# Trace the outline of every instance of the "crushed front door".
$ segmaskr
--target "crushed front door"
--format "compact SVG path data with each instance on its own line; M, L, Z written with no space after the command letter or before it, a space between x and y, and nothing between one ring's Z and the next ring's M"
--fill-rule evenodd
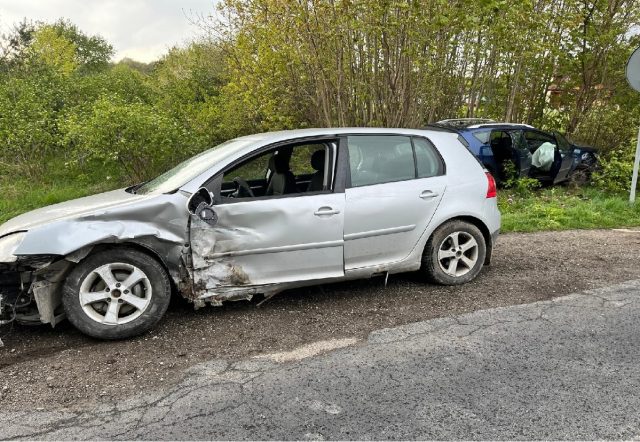
M343 234L345 199L344 193L326 193L318 194L228 202L212 206L219 220L213 225L209 225L196 216L192 214L190 231L194 284L194 291L199 297L206 298L226 293L268 293L269 285L280 283L338 277L344 275ZM224 300L224 296L217 298Z

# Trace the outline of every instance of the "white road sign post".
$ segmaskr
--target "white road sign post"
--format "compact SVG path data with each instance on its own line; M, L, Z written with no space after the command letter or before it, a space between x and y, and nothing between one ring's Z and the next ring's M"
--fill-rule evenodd
M626 77L631 87L640 93L640 48L637 48L628 60L626 68ZM630 192L630 203L634 203L635 201L638 176L638 172L640 161L640 129L639 131L635 156L631 187Z

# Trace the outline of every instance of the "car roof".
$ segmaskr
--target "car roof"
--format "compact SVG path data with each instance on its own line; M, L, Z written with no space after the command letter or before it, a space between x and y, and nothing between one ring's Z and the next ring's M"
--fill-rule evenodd
M442 136L443 131L436 128L413 129L409 128L385 128L353 127L341 127L337 128L312 128L288 130L261 133L249 135L240 138L262 143L268 143L297 138L351 134L372 135L397 134L403 135L429 135L437 137Z
M495 123L495 120L484 118L455 118L453 119L448 119L437 121L434 125L444 126L454 128L464 128L468 127L472 125L492 123Z
M473 124L465 126L453 126L439 122L435 123L429 124L424 128L437 131L444 131L460 133L474 131L478 129L517 129L526 128L535 130L539 130L532 126L527 124L515 123L501 122L485 123Z
M516 123L498 122L490 123L476 124L468 126L467 129L488 128L500 128L504 127L517 128L527 128L536 129L532 126L527 124Z

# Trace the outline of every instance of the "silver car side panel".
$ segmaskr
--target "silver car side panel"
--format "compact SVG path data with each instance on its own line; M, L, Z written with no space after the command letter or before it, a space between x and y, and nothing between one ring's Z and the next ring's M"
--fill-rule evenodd
M149 250L162 261L177 287L186 289L189 293L191 285L183 256L185 247L188 242L188 213L186 209L187 195L178 192L173 194L152 196L138 198L132 203L125 197L120 205L111 203L106 207L75 217L66 217L30 228L27 234L15 253L24 260L35 255L51 255L63 258L61 263L76 263L89 253L93 246L101 244L130 243ZM54 278L47 267L34 274L33 288L43 322L51 322L51 315L47 312L43 318L42 311L52 311L58 303L61 278L56 274ZM46 298L51 299L52 305L45 305ZM72 266L65 266L66 271Z
M445 192L447 178L443 176L410 180L346 189L345 242L345 267L346 271L362 267L371 267L399 261L408 256L431 220ZM427 191L432 192L427 199L421 199L421 194Z
M236 296L255 293L254 288L299 281L343 277L343 240L344 196L343 192L241 201L213 206L219 219L213 227L193 215L191 219L191 244L192 248L194 287L201 298L224 300L226 293ZM329 208L336 213L323 215Z

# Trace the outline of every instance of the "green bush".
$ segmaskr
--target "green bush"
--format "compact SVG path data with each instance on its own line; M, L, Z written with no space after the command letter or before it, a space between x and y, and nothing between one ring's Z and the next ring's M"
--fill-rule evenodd
M100 160L124 182L140 182L152 178L182 159L192 154L186 142L187 135L182 127L171 118L159 112L150 105L143 103L131 103L123 102L116 97L103 97L96 101L89 115L79 114L73 115L62 125L66 143L74 149L77 154L78 161Z
M64 98L64 86L58 77L50 72L44 70L40 76L32 76L24 78L10 78L0 82L0 148L0 165L17 173L32 177L39 175L43 169L43 163L37 159L45 157L55 151L59 145L59 139L57 131L57 119L60 105Z
M527 196L531 195L533 191L541 187L541 185L539 181L533 178L527 177L521 177L517 174L515 164L511 161L505 161L503 165L505 173L506 179L502 184L503 188L512 190L517 194L521 196Z
M599 170L593 173L592 180L596 187L609 192L628 192L630 188L633 168L634 153L631 149L623 150L612 150L599 158Z

